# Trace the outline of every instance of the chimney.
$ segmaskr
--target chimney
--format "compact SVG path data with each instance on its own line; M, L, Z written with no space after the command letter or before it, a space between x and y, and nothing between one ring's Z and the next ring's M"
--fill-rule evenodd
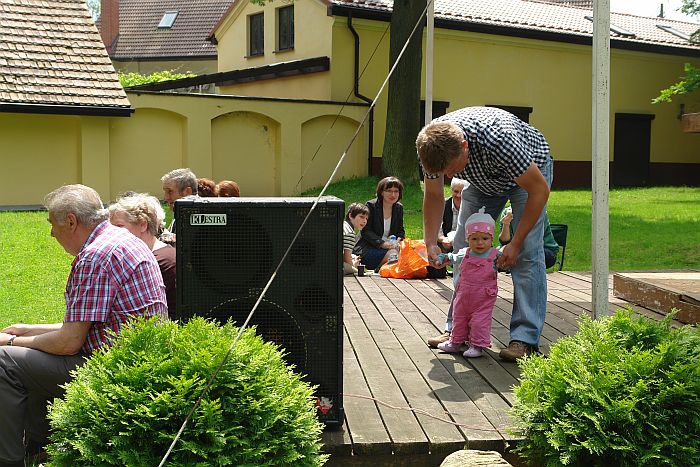
M100 13L100 29L101 37L109 55L112 55L119 33L119 0L101 0Z
M660 12L658 16L660 18L665 18L664 9L664 5L662 4L664 3L660 4Z

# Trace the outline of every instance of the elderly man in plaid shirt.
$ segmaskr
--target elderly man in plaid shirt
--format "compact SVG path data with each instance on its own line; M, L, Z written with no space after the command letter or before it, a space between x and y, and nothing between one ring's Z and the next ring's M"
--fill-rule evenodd
M112 334L118 334L124 325L133 318L157 316L167 320L165 288L155 257L144 243L124 229L111 225L97 191L83 185L66 185L50 193L45 199L52 235L69 254L75 256L65 290L66 312L62 324L15 324L0 331L0 466L24 466L25 444L30 455L40 453L47 440L46 403L56 397L61 397L64 391L60 386L70 380L70 371L79 366L94 352L107 349L111 345Z
M467 107L437 118L423 128L417 138L416 145L421 164L426 175L423 209L424 213L424 235L430 261L440 267L437 257L440 251L437 241L443 205L443 175L468 180L471 184L463 190L456 235L453 247L455 253L465 246L465 220L483 206L495 221L509 199L513 208L513 224L515 232L510 244L506 246L497 264L500 268L511 269L514 287L514 297L510 331L511 340L507 348L501 350L500 357L508 361L514 361L537 350L546 312L547 285L543 249L543 219L552 181L552 160L547 142L540 132L508 112L496 108L482 107ZM452 321L452 307L450 307L444 335L429 340L428 344L434 347L449 338Z

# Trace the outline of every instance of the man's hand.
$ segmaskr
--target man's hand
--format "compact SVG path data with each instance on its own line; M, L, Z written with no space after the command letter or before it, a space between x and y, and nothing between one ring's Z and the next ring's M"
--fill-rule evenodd
M515 265L517 261L518 256L520 252L520 248L515 246L511 243L503 247L502 254L498 258L496 264L499 269L507 270L512 269Z
M442 252L439 246L435 245L430 245L432 246L427 246L428 260L430 266L437 268L442 268L446 266L446 264L442 264L442 262L438 257Z
M33 326L26 324L15 324L5 328L0 332L4 333L19 336L27 335L31 330Z
M9 340L13 335L14 334L9 333L2 331L4 332L0 332L0 346L3 346L8 344Z

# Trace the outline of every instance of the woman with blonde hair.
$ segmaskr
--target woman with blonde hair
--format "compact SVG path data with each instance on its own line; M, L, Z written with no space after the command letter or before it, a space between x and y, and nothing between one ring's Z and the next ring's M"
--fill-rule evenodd
M111 223L116 226L125 228L134 235L142 240L152 251L158 263L166 288L167 307L170 318L174 318L176 310L176 251L174 247L163 242L157 238L164 228L165 218L165 213L158 199L145 193L131 193L117 199L117 201L109 207L109 218Z

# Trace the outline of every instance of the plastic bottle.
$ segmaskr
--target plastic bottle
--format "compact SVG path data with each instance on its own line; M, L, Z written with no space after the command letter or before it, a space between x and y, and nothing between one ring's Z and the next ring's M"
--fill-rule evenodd
M389 265L397 263L399 254L398 252L399 246L396 235L392 235L389 237L389 241L392 245L388 258L387 263Z

